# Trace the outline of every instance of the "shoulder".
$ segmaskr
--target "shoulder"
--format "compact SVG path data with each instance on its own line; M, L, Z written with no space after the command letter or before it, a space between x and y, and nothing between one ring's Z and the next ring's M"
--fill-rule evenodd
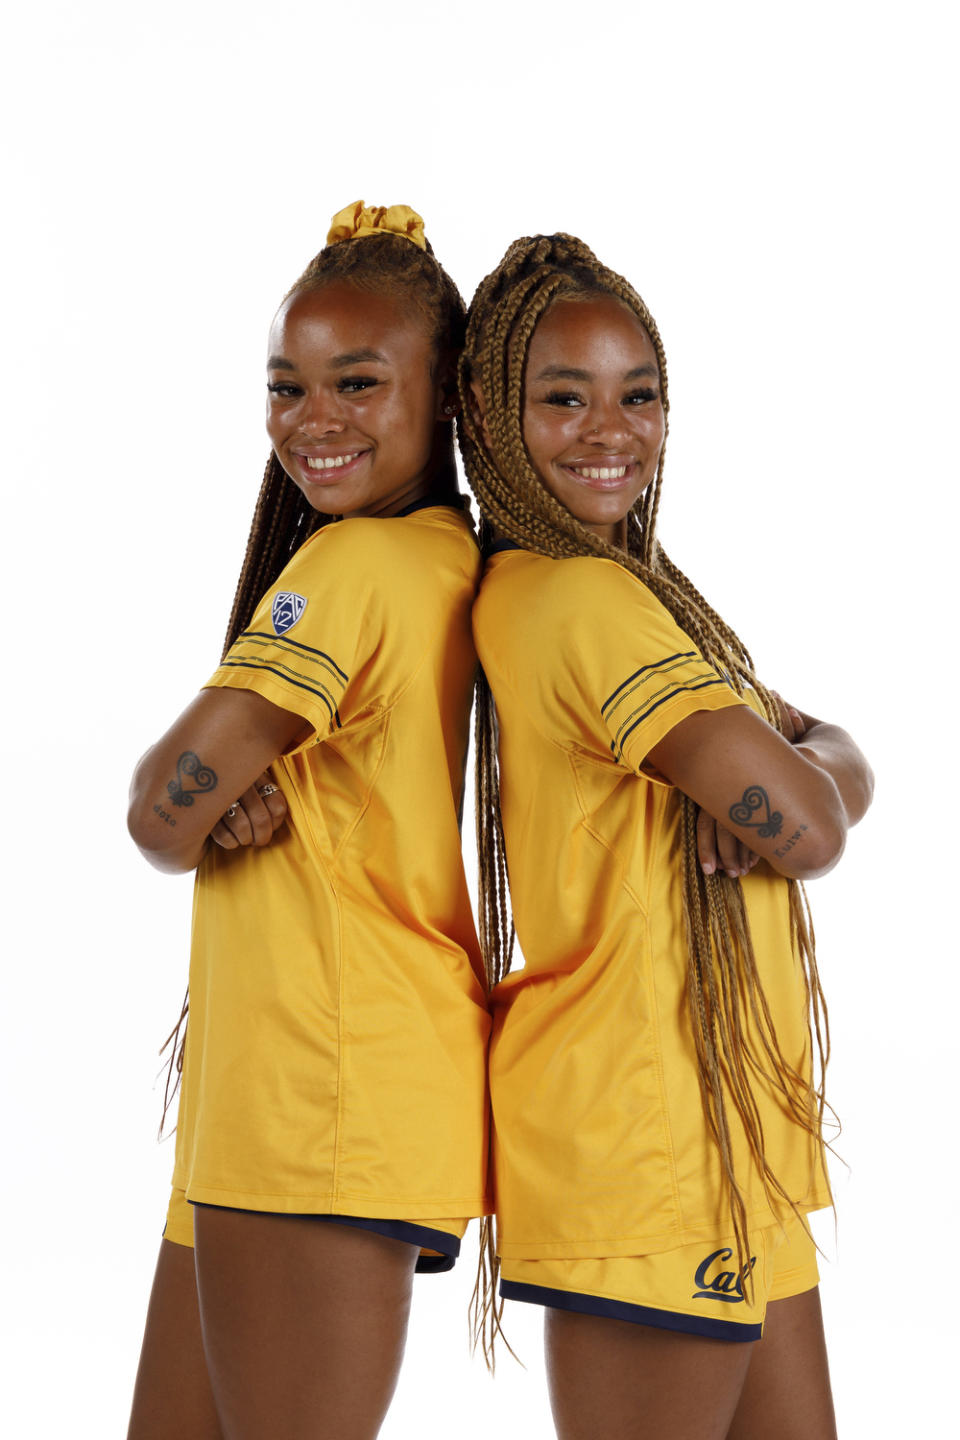
M519 643L539 646L589 638L594 642L600 632L625 626L633 631L647 624L674 623L662 604L637 577L613 561L587 556L554 559L522 551L507 551L493 556L487 563L478 597L477 622L480 630L495 630L502 626Z
M451 510L449 520L444 512L422 511L411 517L369 518L348 519L324 526L299 549L283 574L288 578L299 577L306 583L374 594L387 592L397 595L436 587L443 573L452 569L462 572L464 580L475 586L480 564L479 554L468 519Z

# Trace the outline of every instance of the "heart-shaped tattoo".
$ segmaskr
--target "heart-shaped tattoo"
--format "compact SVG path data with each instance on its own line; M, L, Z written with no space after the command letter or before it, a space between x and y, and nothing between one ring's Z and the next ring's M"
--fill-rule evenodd
M168 782L167 789L174 805L184 807L192 806L194 802L193 795L206 793L213 790L218 783L216 774L210 767L204 766L197 755L190 750L181 754L177 763L177 778Z
M757 829L761 838L774 838L780 834L783 826L783 815L778 811L771 811L766 791L760 785L753 785L746 789L740 802L731 807L728 813L731 820L739 826ZM760 811L764 811L765 815L759 819L752 818Z

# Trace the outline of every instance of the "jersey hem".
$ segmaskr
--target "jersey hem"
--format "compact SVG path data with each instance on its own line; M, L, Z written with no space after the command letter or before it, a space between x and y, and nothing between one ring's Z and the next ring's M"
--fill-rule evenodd
M498 1241L497 1252L502 1259L557 1259L614 1258L661 1253L712 1239L723 1231L723 1227L714 1220L653 1235L642 1234L624 1237L545 1241ZM768 1209L755 1211L747 1220L747 1230L777 1226L780 1218ZM808 1214L831 1206L833 1199L821 1197L798 1203L800 1214Z
M173 1184L177 1188L184 1188L188 1202L271 1213L348 1215L357 1218L407 1220L424 1220L455 1217L465 1219L481 1218L494 1212L492 1198L460 1197L438 1199L431 1197L418 1200L362 1196L346 1192L304 1195L281 1195L225 1189L201 1185L180 1186L175 1175Z

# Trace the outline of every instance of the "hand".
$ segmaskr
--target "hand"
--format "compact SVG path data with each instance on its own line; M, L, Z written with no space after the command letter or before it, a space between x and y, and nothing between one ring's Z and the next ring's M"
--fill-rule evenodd
M740 878L754 868L760 858L745 844L701 808L697 818L697 845L698 857L704 874L713 875L719 868L731 878Z
M210 838L222 847L229 850L251 845L262 846L269 844L277 830L286 820L287 806L283 793L277 788L269 772L264 771L258 778L223 815L210 833Z
M802 715L796 708L784 701L778 692L770 691L779 707L782 726L782 732L785 738L792 743L799 741L805 734L807 727Z

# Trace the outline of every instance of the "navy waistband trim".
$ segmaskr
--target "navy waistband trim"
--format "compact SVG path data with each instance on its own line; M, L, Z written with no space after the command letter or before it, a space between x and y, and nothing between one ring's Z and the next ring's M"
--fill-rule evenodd
M331 1214L298 1213L288 1218L303 1218L340 1224L369 1231L413 1245L418 1248L439 1251L439 1255L421 1255L416 1266L417 1273L440 1273L453 1269L461 1247L460 1238L447 1232L402 1220L382 1219ZM289 1212L274 1212L256 1211L244 1208L213 1205L203 1202L189 1201L199 1208L224 1209L237 1209L240 1213L275 1214L289 1215Z
M705 1337L737 1342L749 1342L761 1339L762 1325L757 1323L741 1323L704 1316L695 1316L574 1292L570 1292L518 1282L503 1280L500 1285L501 1297L579 1313L627 1321L633 1323Z

